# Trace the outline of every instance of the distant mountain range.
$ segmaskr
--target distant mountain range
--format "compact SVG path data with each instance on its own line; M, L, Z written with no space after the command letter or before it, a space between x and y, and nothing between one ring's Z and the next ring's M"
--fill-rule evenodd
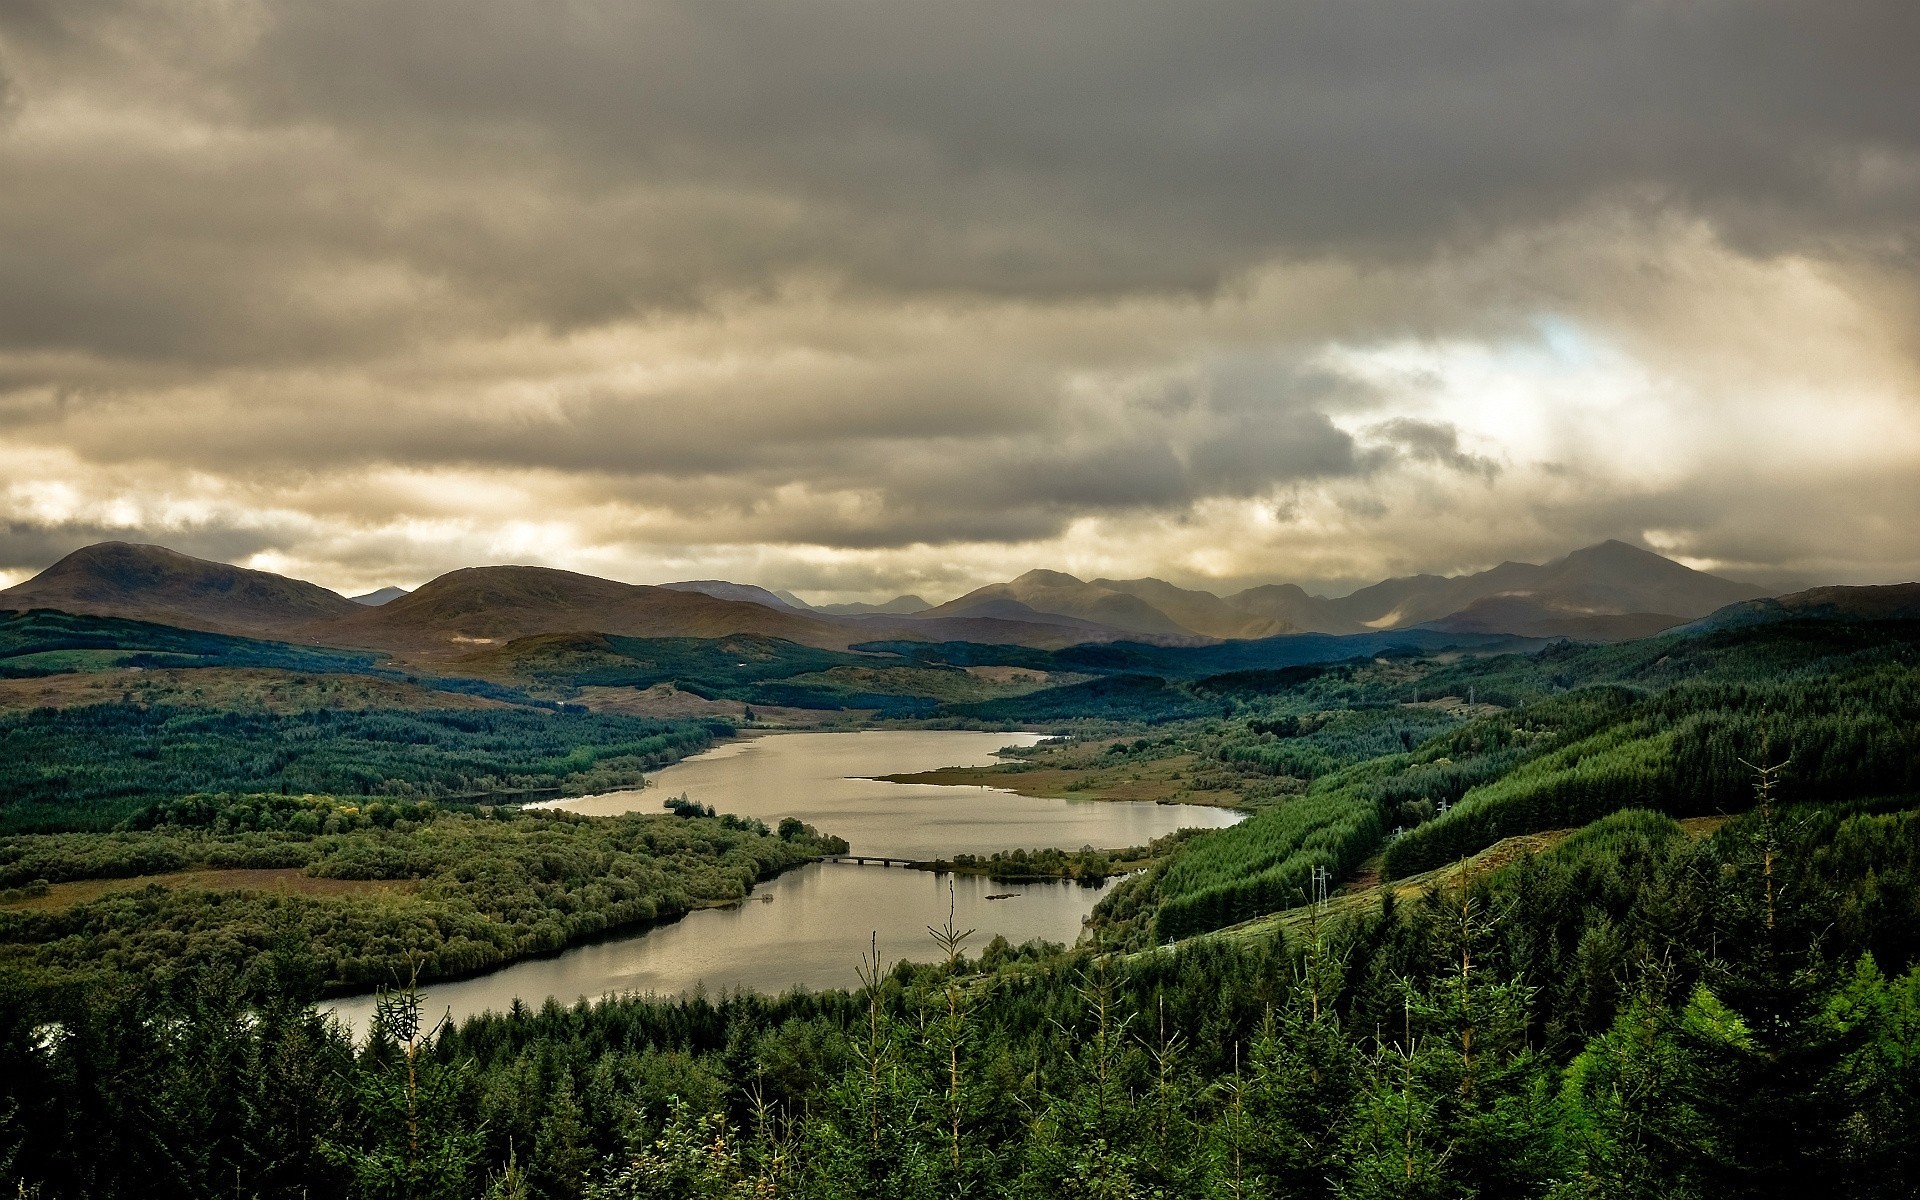
M517 638L567 632L702 638L754 633L827 649L872 641L972 642L1045 648L1123 641L1175 647L1303 634L1346 635L1418 630L1441 635L1507 635L1609 641L1639 637L1694 621L1750 623L1857 607L1895 615L1920 614L1920 584L1882 589L1821 589L1778 598L1617 541L1608 541L1542 565L1511 563L1463 576L1420 575L1389 579L1340 598L1316 597L1291 584L1257 587L1224 597L1150 578L1086 580L1040 569L935 606L908 595L882 605L810 606L791 594L715 579L646 587L541 567L489 566L452 571L411 592L392 587L351 599L304 581L190 557L161 547L106 542L76 551L34 578L0 593L0 609L47 608L315 644L387 650L406 657L448 660Z
M812 610L833 615L853 616L858 615L912 615L922 613L934 606L917 595L902 595L882 604L847 603L809 606ZM788 593L778 593L791 602L804 606L804 602Z
M0 612L43 608L88 615L129 617L183 628L269 637L298 643L386 650L410 659L443 662L521 637L562 632L591 632L640 637L714 637L754 633L827 649L875 640L962 641L1052 649L1085 642L1115 641L1134 636L1125 631L1058 618L992 619L977 615L942 620L882 614L842 615L794 607L763 589L717 581L699 581L666 587L635 585L542 567L496 566L459 569L382 603L361 603L310 583L184 555L166 548L112 542L77 550L32 579L0 592ZM1191 634L1154 640L1177 645L1205 641Z
M1153 579L1083 581L1060 572L1036 570L1007 583L986 586L929 611L927 615L1003 615L1020 608L1147 634L1192 634L1223 639L1259 638L1291 633L1350 634L1412 628L1606 640L1639 637L1707 615L1724 606L1763 595L1763 590L1708 574L1619 541L1607 541L1543 565L1508 562L1484 572L1452 577L1421 575L1389 579L1337 599L1314 596L1293 585L1267 585L1223 597Z

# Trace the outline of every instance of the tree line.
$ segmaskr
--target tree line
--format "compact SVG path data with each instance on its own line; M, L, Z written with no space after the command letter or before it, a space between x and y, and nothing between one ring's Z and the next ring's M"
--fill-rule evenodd
M1825 1190L1852 1197L1907 1197L1920 1164L1920 907L1920 816L1842 806L1779 808L1771 801L1703 840L1645 810L1612 815L1555 848L1449 890L1380 899L1367 913L1283 940L1208 939L1145 953L991 946L972 959L959 930L937 931L956 952L935 964L871 970L857 991L552 1005L435 1026L429 995L389 994L370 1039L357 1045L302 1002L314 974L296 942L281 942L248 979L217 971L7 998L0 1014L0 1165L43 1197L839 1197L903 1195L1249 1197L1751 1197Z

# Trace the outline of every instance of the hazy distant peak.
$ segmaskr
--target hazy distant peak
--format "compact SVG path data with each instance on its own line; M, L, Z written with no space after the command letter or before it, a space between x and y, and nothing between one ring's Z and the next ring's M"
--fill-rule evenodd
M699 580L672 583L661 585L671 590L704 594L718 599L759 604L779 610L793 609L809 612L809 606L797 601L790 603L782 596L762 587L719 580Z
M1056 587L1071 587L1084 586L1084 581L1068 573L1042 568L1034 568L1014 579L1013 584Z
M837 615L851 616L864 615L911 615L923 612L933 607L929 602L916 595L903 595L881 604L845 603L816 606L816 611Z
M371 592L351 597L354 603L369 606L379 606L410 594L408 589L389 585Z

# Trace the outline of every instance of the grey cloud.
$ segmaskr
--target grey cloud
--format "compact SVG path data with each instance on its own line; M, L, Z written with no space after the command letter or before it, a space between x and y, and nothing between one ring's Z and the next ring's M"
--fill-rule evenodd
M1501 470L1500 464L1489 457L1466 453L1461 447L1458 429L1450 424L1401 417L1371 426L1367 432L1390 449L1390 453L1419 462L1435 464L1463 473L1490 479Z
M102 541L115 540L163 544L188 554L223 561L237 561L261 552L289 545L297 540L286 531L274 532L220 525L183 528L153 529L110 526L92 522L50 522L0 521L0 572L35 573L76 549Z
M1670 314L1719 313L1716 277L1675 247L1831 280L1831 290L1873 299L1884 362L1835 342L1854 388L1913 407L1920 260L1920 11L1907 0L21 0L0 6L0 452L67 455L91 501L156 483L222 494L213 523L157 538L229 558L266 549L400 575L423 541L382 526L391 516L452 520L463 500L357 484L382 469L524 487L529 509L597 546L657 546L662 554L719 554L712 547L824 546L854 557L768 581L875 589L915 546L1038 545L1089 519L1125 536L1214 503L1283 499L1287 535L1353 542L1355 560L1471 566L1500 537L1551 551L1569 542L1673 527L1678 545L1792 571L1894 561L1868 500L1778 500L1777 532L1748 517L1776 500L1834 491L1814 472L1781 485L1714 460L1660 483L1568 473L1463 446L1458 429L1317 364L1330 346L1521 337L1543 311L1632 328L1630 350L1699 391L1746 349L1731 333L1711 351L1667 329ZM3 555L19 561L104 531L96 518L18 528ZM1398 522L1406 506L1476 525L1446 536ZM1855 529L1858 561L1817 548L1825 529ZM1916 501L1889 470L1883 509ZM1848 323L1825 310L1807 319L1813 338ZM958 580L916 558L911 579ZM1438 388L1416 372L1399 380L1409 395ZM1245 530L1209 533L1245 556Z
M789 273L815 271L881 291L1055 298L1172 290L1207 293L1261 259L1330 253L1403 258L1628 196L1703 214L1770 251L1916 233L1919 85L1901 48L1920 43L1920 15L1902 0L1812 6L1787 0L1669 5L1476 0L1460 4L1101 0L1039 6L1002 0L930 5L854 0L660 0L639 4L432 0L399 8L367 0L220 5L23 4L0 16L0 33L26 65L23 94L124 94L132 79L166 107L241 135L171 152L95 144L0 207L1 278L32 284L44 303L5 322L24 341L99 340L104 351L150 357L324 356L530 320L566 329L709 300L717 288L770 289ZM330 304L313 263L365 272L360 291Z

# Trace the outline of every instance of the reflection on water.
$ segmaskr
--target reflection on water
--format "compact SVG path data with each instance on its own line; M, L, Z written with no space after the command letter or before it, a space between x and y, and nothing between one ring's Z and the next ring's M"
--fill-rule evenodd
M762 885L739 907L695 912L674 923L425 990L431 1015L451 1010L455 1020L486 1010L504 1011L516 997L537 1008L549 995L566 1002L618 992L757 991L851 987L870 938L877 935L882 962L939 957L926 928L946 920L951 881L958 928L977 930L966 946L976 954L996 933L1016 944L1035 937L1070 944L1105 889L1058 883L1020 885L894 868L816 863ZM650 788L564 802L554 806L592 814L658 810L662 798L683 793L718 810L775 822L790 815L848 839L857 853L919 859L1019 848L1141 845L1180 827L1225 827L1241 815L1218 808L1035 799L983 788L892 784L866 777L993 762L996 749L1038 741L1037 735L951 731L878 731L857 733L783 734L728 744L659 772ZM334 1010L361 1031L372 1009L371 997L339 1001Z
M703 986L710 994L739 989L776 993L792 987L823 989L857 986L857 968L875 935L882 962L938 958L927 928L946 921L951 881L957 928L978 930L964 946L976 954L997 932L1016 944L1035 937L1070 943L1109 884L1092 888L1070 883L1012 884L907 869L816 863L793 871L757 888L752 898L734 908L699 911L639 935L574 948L551 958L521 962L483 976L425 988L430 1018L450 1010L455 1020L486 1010L505 1011L516 996L536 1007L550 994L564 1003L619 992L678 994ZM360 1031L373 1007L369 997L340 1001L335 1010ZM989 900L985 896L1008 894L1012 898Z
M851 733L778 734L724 745L654 774L650 788L555 803L551 806L600 815L639 810L658 811L664 797L684 794L721 812L759 818L771 825L790 815L849 840L854 852L921 860L1018 848L1112 848L1143 844L1182 827L1223 827L1238 819L1236 812L1203 806L1068 801L1023 797L986 788L892 784L868 777L994 763L999 748L1038 742L1038 734L892 730Z

